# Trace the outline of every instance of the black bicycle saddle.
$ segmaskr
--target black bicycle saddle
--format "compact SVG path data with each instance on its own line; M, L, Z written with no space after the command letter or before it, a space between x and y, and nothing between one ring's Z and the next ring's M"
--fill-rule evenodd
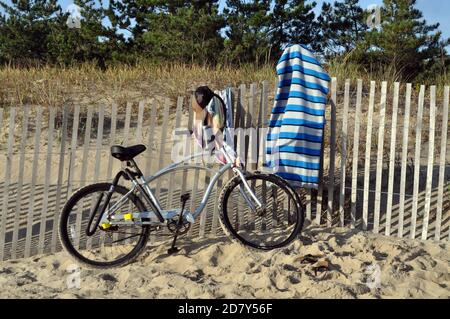
M121 161L128 161L132 159L146 150L146 146L141 144L137 144L139 145L135 145L128 147L124 147L119 145L115 145L111 147L111 155L115 158L119 159Z

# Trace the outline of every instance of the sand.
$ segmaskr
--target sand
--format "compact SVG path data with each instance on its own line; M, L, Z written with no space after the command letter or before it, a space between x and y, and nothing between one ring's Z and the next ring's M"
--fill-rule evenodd
M133 264L119 269L99 270L80 268L64 251L51 255L43 255L21 260L2 262L0 266L0 298L7 298L301 298L450 298L450 253L448 243L424 242L388 237L342 228L327 229L309 226L305 229L301 238L285 248L269 252L258 252L244 248L225 237L190 240L186 239L180 240L181 251L176 255L167 256L168 242L158 246L149 245L147 251ZM307 254L318 257L318 262L303 262ZM320 267L316 273L317 266L328 264L328 270Z

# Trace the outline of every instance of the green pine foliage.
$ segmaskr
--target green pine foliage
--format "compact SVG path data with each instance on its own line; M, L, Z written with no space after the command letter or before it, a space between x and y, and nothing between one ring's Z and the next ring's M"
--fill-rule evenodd
M363 51L360 54L359 62L367 65L369 64L376 67L384 67L391 66L400 77L406 80L411 80L415 78L420 74L426 73L438 63L442 54L442 36L441 32L437 31L439 24L430 25L423 19L423 15L415 6L417 0L384 0L381 15L381 19L382 23L380 28L375 28L366 32L364 41L361 46Z
M329 66L348 65L351 69L369 73L387 69L397 79L417 81L436 76L447 79L449 59L445 49L450 43L438 30L439 24L428 24L416 6L416 0L384 0L381 15L382 25L371 30L366 24L367 14L359 5L359 0L341 0L323 4L320 13L316 16L314 12L317 3L311 0L227 0L223 12L219 12L219 0L198 0L194 1L178 0L110 0L108 6L93 0L76 0L75 3L81 7L83 19L81 29L69 29L66 24L68 14L64 12L57 0L0 0L0 63L21 66L44 65L75 65L86 62L93 62L103 69L116 64L138 64L143 61L158 64L171 62L218 67L250 64L254 66L273 65L287 45L297 43L305 44L314 50Z

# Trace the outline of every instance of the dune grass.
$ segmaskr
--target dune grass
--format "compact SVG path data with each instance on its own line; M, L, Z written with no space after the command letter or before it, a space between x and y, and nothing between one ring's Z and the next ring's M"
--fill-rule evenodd
M70 67L58 67L22 68L4 67L0 68L0 106L17 106L26 104L58 107L66 103L84 105L117 102L119 105L149 97L162 96L174 99L178 96L187 94L199 85L206 84L215 89L231 85L236 86L242 83L249 83L275 79L275 66L270 64L262 66L247 65L239 67L223 66L210 67L196 65L174 64L154 64L144 61L136 66L120 65L112 66L105 70L101 70L92 64L86 64ZM340 60L334 60L325 66L331 75L341 80L348 78L354 80L362 78L367 86L370 80L379 81L385 80L391 83L399 80L398 74L390 68L379 70L367 70L350 63ZM438 93L442 91L443 85L450 85L450 78L446 76L440 76L423 84L430 85L434 84L439 87Z

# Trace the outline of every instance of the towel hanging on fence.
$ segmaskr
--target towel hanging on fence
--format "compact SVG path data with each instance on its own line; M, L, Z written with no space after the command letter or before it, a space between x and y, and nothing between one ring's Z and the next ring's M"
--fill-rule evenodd
M329 91L329 83L331 79L311 52L302 45L292 45L285 49L278 63L276 68L279 81L268 129L266 150L267 158L266 165L271 168L273 172L284 178L295 187L312 188L318 188L321 165L321 159L325 122L325 108Z

